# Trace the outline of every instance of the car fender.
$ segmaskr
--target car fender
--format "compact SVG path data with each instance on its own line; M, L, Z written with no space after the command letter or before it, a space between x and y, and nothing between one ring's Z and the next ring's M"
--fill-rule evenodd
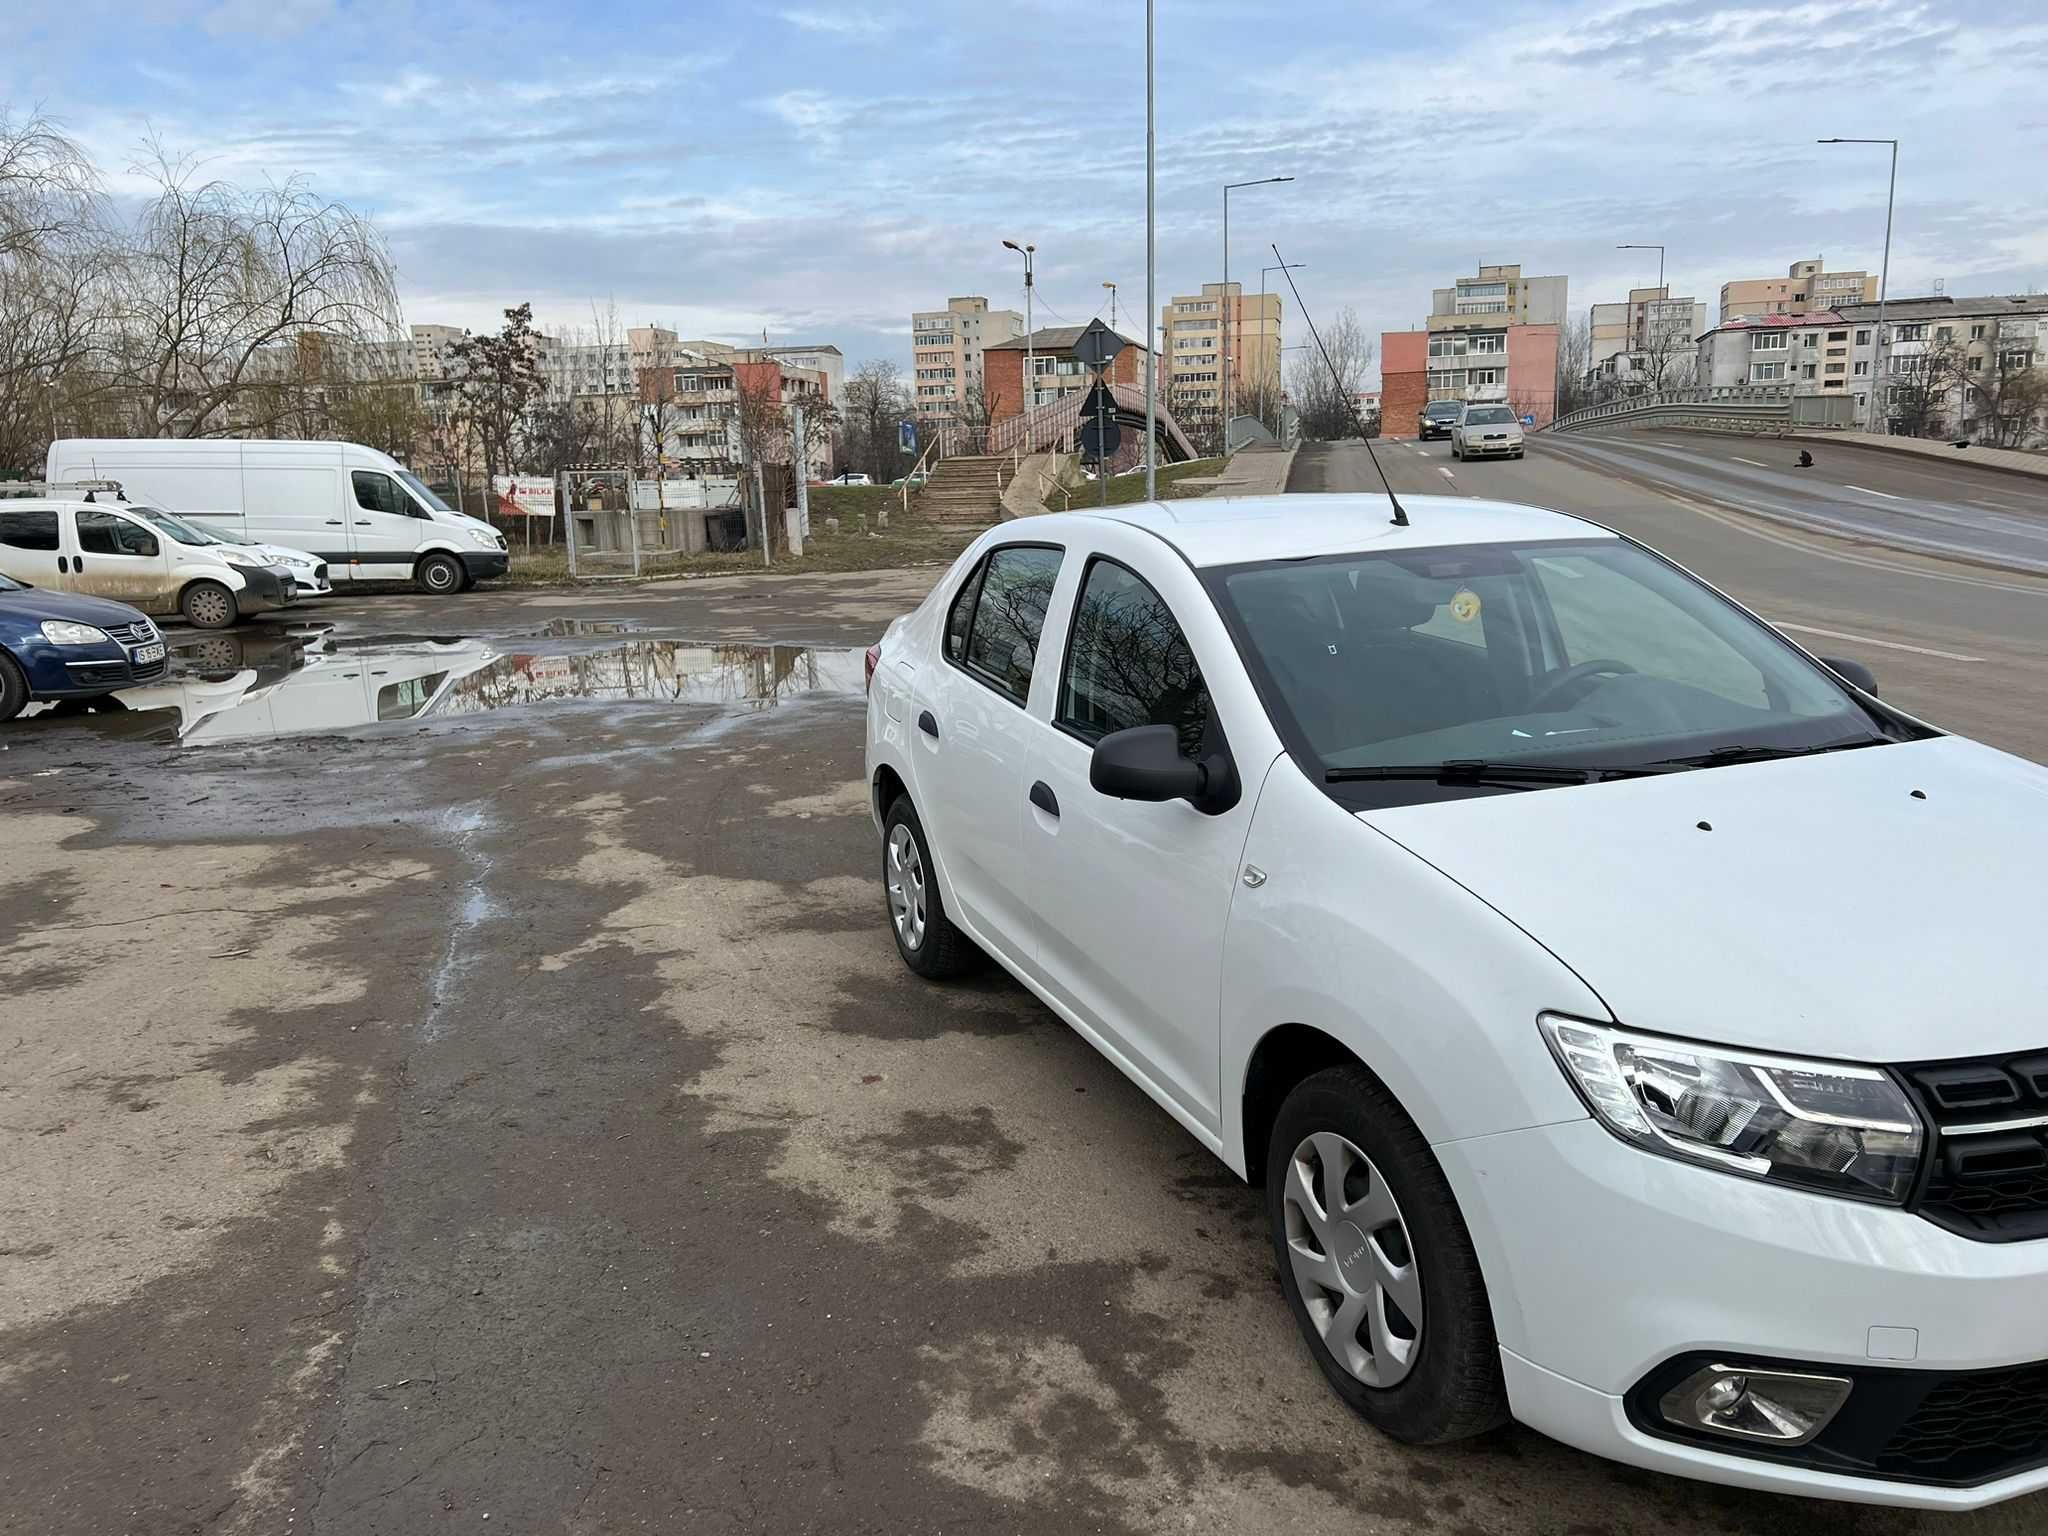
M1225 936L1221 1014L1223 1156L1242 1175L1252 1166L1246 1143L1245 1096L1249 1067L1262 1038L1281 1025L1306 1025L1334 1039L1382 1079L1431 1144L1586 1117L1586 1110L1550 1056L1535 1021L1546 1009L1606 1020L1610 1013L1587 983L1509 918L1332 800L1286 757L1270 771L1246 847L1247 878L1236 894Z

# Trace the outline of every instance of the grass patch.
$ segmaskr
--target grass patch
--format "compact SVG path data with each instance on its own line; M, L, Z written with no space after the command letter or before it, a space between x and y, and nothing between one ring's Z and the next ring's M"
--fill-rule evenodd
M1182 487L1182 481L1215 476L1223 470L1226 462L1223 458L1210 458L1180 464L1159 466L1156 474L1157 499L1162 501L1205 494L1205 487ZM1114 506L1137 504L1146 501L1144 473L1140 472L1112 477L1108 486L1107 505ZM1073 492L1072 510L1082 511L1100 505L1100 487L1094 482L1084 480Z
M954 558L979 530L941 526L911 513L907 518L893 500L874 499L867 508L851 510L841 496L892 498L897 494L886 488L845 487L831 490L836 505L827 511L824 492L812 491L812 535L800 559L778 552L771 567L763 567L758 551L709 552L692 555L642 553L641 578L755 574L768 570L780 575L889 569ZM566 552L558 545L553 550L512 551L511 569L503 584L522 586L558 585L570 581ZM631 577L630 559L579 556L580 576ZM875 529L875 514L885 504L890 508L890 527ZM842 519L837 533L827 531L824 519L829 516ZM863 534L857 520L864 510L869 530Z

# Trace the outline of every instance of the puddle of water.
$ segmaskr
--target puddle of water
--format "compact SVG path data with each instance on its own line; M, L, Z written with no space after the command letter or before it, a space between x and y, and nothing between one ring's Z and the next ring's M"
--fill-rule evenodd
M533 635L537 638L557 638L578 636L640 633L647 627L643 623L630 620L589 620L563 617L551 620Z
M481 640L424 638L357 643L333 640L330 626L317 626L304 633L233 633L195 637L174 647L172 671L162 682L119 692L108 700L38 711L54 725L59 717L108 735L178 741L186 745L342 732L434 716L468 715L561 702L608 701L762 708L805 695L862 693L865 669L862 649L640 640L566 653L502 652Z

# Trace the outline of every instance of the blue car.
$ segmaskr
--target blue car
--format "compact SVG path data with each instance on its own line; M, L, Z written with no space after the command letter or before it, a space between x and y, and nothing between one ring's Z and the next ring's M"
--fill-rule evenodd
M168 664L162 635L146 614L126 604L88 596L42 590L0 575L0 723L11 719L31 702L91 698L162 678Z

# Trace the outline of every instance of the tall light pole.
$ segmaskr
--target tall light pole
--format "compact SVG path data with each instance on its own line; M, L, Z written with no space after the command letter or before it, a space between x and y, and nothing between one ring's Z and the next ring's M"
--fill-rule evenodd
M1228 425L1230 418L1231 328L1234 317L1229 290L1229 193L1234 190L1252 186L1290 182L1295 179L1289 174L1223 185L1223 262L1222 309L1219 314L1222 326L1221 341L1222 372L1221 387L1222 415L1219 451L1228 456Z
M1261 329L1260 334L1263 335L1264 299L1266 295L1266 275L1274 270L1292 270L1305 268L1307 263L1283 263L1261 267L1261 308L1259 321ZM1276 327L1276 385L1279 368L1279 352L1285 348L1278 348L1279 336Z
M1117 329L1117 283L1113 281L1104 281L1101 285L1109 291L1109 302L1111 311L1110 326L1113 331Z
M1661 244L1631 244L1616 245L1616 250L1636 250L1655 249L1659 254L1659 264L1658 285L1661 297L1664 286L1665 246Z
M1145 19L1146 87L1146 343L1145 372L1146 418L1146 499L1156 501L1156 353L1151 341L1158 318L1155 287L1154 121L1155 117L1154 45L1154 0L1146 0Z
M1639 250L1654 249L1659 253L1658 295L1661 300L1668 297L1664 276L1665 266L1665 247L1661 244L1618 244L1616 250ZM1642 330L1636 341L1636 346L1649 347L1649 312L1646 308ZM1663 366L1660 360L1657 370L1658 377L1651 382L1653 391L1661 390ZM1664 345L1660 341L1655 355L1661 360L1664 354ZM1635 370L1635 362L1632 354L1630 361L1631 375Z
M1885 349L1888 339L1885 322L1885 311L1888 287L1888 267L1893 218L1899 140L1892 138L1856 138L1835 137L1816 140L1821 144L1880 144L1890 146L1890 173L1888 185L1886 225L1882 258L1877 322L1874 338L1872 370L1865 426L1867 431L1876 432L1880 381L1884 376ZM1889 421L1887 416L1886 429L1888 434Z
M1021 409L1026 413L1035 405L1036 386L1033 347L1033 263L1035 244L1020 245L1015 241L1004 239L1001 245L1020 254L1023 259L1027 309L1026 353L1025 378Z

